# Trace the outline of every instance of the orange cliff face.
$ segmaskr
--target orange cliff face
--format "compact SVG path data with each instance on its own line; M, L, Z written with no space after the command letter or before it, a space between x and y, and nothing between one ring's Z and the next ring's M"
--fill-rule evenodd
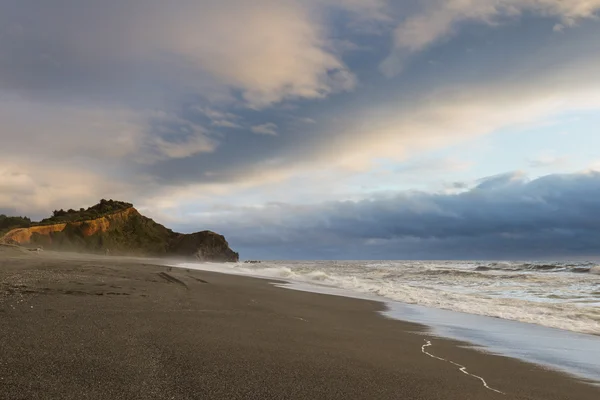
M90 236L98 232L104 232L108 230L112 223L119 221L123 221L127 219L133 214L139 213L135 208L131 207L130 208L92 220L73 222L69 223L74 226L80 226L85 224L82 232L84 236ZM14 243L22 245L30 243L33 233L37 233L46 236L53 232L60 232L66 227L67 223L60 223L51 225L35 226L28 228L20 228L14 229L5 234L0 240L0 242L10 243Z

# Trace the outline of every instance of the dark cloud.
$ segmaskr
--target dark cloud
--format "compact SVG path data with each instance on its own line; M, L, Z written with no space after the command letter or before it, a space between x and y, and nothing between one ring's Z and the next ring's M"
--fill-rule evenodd
M265 110L238 109L234 113L244 119L244 129L228 131L218 153L179 160L172 160L152 168L150 173L160 181L178 182L184 184L196 182L228 182L243 181L264 168L262 161L277 157L285 160L285 166L290 168L307 161L323 163L335 162L340 154L351 151L360 152L354 148L347 150L356 143L365 143L364 152L369 151L369 144L387 140L381 132L393 132L393 138L407 138L388 146L397 148L397 154L409 148L414 136L426 136L432 127L440 126L446 137L462 135L462 129L453 125L453 116L435 114L436 108L468 103L474 93L481 98L474 102L479 106L503 97L514 103L513 98L526 98L534 93L549 90L550 95L558 95L554 87L575 77L572 71L561 72L559 78L551 73L554 69L558 70L582 58L587 51L583 49L581 43L586 43L598 50L600 44L591 43L589 38L598 34L598 23L585 24L563 36L552 35L548 20L528 16L522 23L514 23L508 28L489 29L478 24L470 25L451 42L427 50L415 57L399 76L383 81L375 66L385 55L389 48L389 37L351 36L352 41L358 43L365 42L371 51L348 53L344 60L360 79L361 85L356 91L320 101L294 103L294 110L278 107ZM271 122L279 126L277 139L252 134L249 128ZM296 114L314 119L319 123L300 127L289 118ZM414 121L425 110L433 113L423 125L405 125L406 121ZM480 117L476 114L464 116L466 125ZM208 177L196 172L201 171L219 172ZM440 64L435 66L428 64L433 57ZM465 53L465 48L476 48L475 53ZM590 74L586 81L596 81ZM437 120L448 117L448 123ZM581 78L588 72L581 70ZM576 86L569 84L568 91ZM508 112L505 120L511 119Z
M8 208L0 207L0 215L4 215L13 216L17 215L17 210L13 208Z
M592 172L584 174L550 175L529 182L519 174L508 174L489 178L472 189L458 194L441 194L417 192L405 192L383 198L374 198L356 202L333 202L307 206L277 204L258 209L245 209L212 216L201 221L226 234L234 246L240 248L247 257L289 258L388 259L421 258L520 258L584 255L600 255L600 172Z
M454 189L466 189L469 187L468 183L464 182L458 182L458 181L450 184L449 187L453 188Z
M491 28L480 21L462 22L448 41L436 41L413 53L402 74L386 80L378 68L394 46L393 28L421 10L422 1L336 0L277 1L217 0L0 0L0 204L29 214L58 207L78 207L102 197L120 198L157 209L203 202L262 204L273 199L297 202L303 190L322 202L346 176L366 174L374 160L397 165L409 157L418 158L423 149L442 147L467 138L572 109L598 109L598 104L582 100L598 86L597 71L600 42L596 40L600 25L580 15L578 27L554 35L552 26L559 18L536 12ZM529 251L552 247L568 251L559 238L578 236L584 221L576 212L588 212L581 203L558 209L578 226L570 226L550 211L562 200L553 193L574 193L582 187L554 177L552 183L527 183L512 173L474 183L475 188L456 195L408 193L356 202L326 203L314 206L268 205L263 211L235 209L195 223L223 232L243 251L287 258L387 258L450 256L460 254L499 254L500 248L517 252L530 239ZM425 172L447 174L457 165L427 161L397 167L405 184L419 181ZM592 239L566 240L578 252ZM473 185L456 182L450 190L465 190ZM385 187L392 178L382 176L376 184ZM548 98L560 100L560 109L547 104ZM363 186L348 198L363 198ZM476 246L466 249L467 238Z

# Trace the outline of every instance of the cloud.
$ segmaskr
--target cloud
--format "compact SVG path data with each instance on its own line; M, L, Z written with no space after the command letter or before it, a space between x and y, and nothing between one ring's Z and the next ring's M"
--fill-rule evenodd
M266 135L277 136L277 131L278 127L276 124L272 123L268 123L260 125L254 126L251 128L252 132L257 133L255 134Z
M554 31L561 31L566 27L574 26L579 20L596 18L596 13L600 8L600 0L441 0L423 1L423 6L420 12L410 15L396 27L394 34L394 49L391 54L381 65L382 72L388 76L392 76L400 72L407 57L412 53L420 51L437 42L446 39L453 34L459 24L466 21L472 21L487 24L492 26L500 24L505 20L518 17L527 12L539 16L557 19L561 22L554 26Z
M147 172L152 166L175 160L179 160L203 153L211 153L217 150L219 142L208 130L196 123L173 114L164 112L111 107L103 108L86 104L72 104L37 102L14 98L1 98L0 103L0 119L3 123L0 129L0 207L15 208L21 213L36 216L45 216L51 209L68 207L73 208L94 204L99 198L118 198L141 202L153 193L169 191L168 185L159 186Z
M206 137L201 131L197 131L186 137L177 139L173 141L158 137L152 140L152 144L158 156L158 159L169 159L186 158L201 153L213 152L216 148L217 144L216 141Z
M548 29L555 22L567 28L593 16L597 1L560 2L552 0L445 1L323 0L173 0L113 0L69 1L0 0L0 159L5 170L2 189L6 206L17 201L22 210L69 206L75 197L85 203L104 197L120 197L146 207L170 203L176 211L181 204L243 203L259 205L267 201L303 203L337 199L356 201L379 185L388 192L406 184L417 185L424 173L463 171L469 164L449 157L438 166L413 161L424 152L456 144L482 135L531 124L562 113L600 108L597 72L600 63L593 29L572 30L556 36ZM528 25L526 39L515 47L513 37L495 37L497 42L465 56L462 38L448 44L436 65L423 64L396 80L382 80L377 67L392 43L399 55L422 51L456 30L463 21L474 21L480 40L490 39L491 28L516 30L500 25L507 19L531 14L556 20L545 24L550 40ZM277 140L260 140L250 133L277 135ZM384 164L395 170L389 175L379 175ZM453 187L455 193L477 184ZM447 176L448 182L464 179L460 176ZM395 26L399 27L393 39L389 35Z
M131 95L149 87L168 85L184 93L192 87L208 97L227 98L223 91L236 90L250 107L262 108L285 99L306 98L323 98L333 93L351 90L356 86L356 78L334 50L327 26L327 14L333 9L342 11L361 21L382 19L385 2L378 0L355 1L351 0L258 0L250 2L243 0L177 0L167 3L157 0L100 0L74 3L66 0L39 3L33 0L1 0L0 26L5 27L0 38L0 87L29 93L49 91L64 93L94 90L101 93L127 92Z
M142 162L154 162L162 160L177 159L187 158L202 153L211 153L215 151L219 144L217 140L211 136L208 130L201 125L191 120L183 118L175 114L162 112L155 112L149 115L148 127L149 131L145 140L141 145L140 153L136 159Z
M191 110L207 118L210 122L211 126L220 128L241 129L245 128L240 124L241 117L230 112L218 110L209 107L195 106Z
M513 79L522 72L518 66L502 75L496 76L494 82L485 81L442 86L430 91L423 91L423 97L412 98L410 103L396 100L350 113L337 128L344 131L345 141L340 141L332 134L323 134L321 157L329 163L352 168L370 168L374 159L404 160L412 152L441 147L477 136L535 123L559 114L582 110L595 110L600 108L599 83L593 72L594 68L600 67L600 59L587 58L582 60L570 60L565 64L544 71L538 70L536 76L530 76L526 79ZM339 157L331 157L334 146ZM328 144L327 138L334 138Z
M25 162L21 160L7 161L3 156L0 162L0 208L12 209L14 213L27 215L35 219L47 216L52 209L63 208L78 208L94 204L101 198L130 198L135 190L132 186L121 180L78 167L68 162L62 164L54 163L50 164L34 160Z
M561 254L599 255L600 222L592 216L600 214L600 207L596 200L600 195L600 172L591 172L566 175L550 175L530 181L522 174L512 173L484 179L476 187L453 194L418 192L399 192L393 195L373 197L358 201L331 202L299 205L277 203L258 207L245 207L223 210L209 210L196 217L197 224L213 227L225 233L233 244L248 251L244 256L249 258L259 251L277 256L301 254L308 258L318 258L325 255L338 259L375 257L379 259L466 257L480 256L488 258L549 257ZM327 251L332 248L337 249L332 254Z
M317 123L314 119L306 117L298 117L294 119L295 121L306 124L315 124Z
M126 161L128 157L145 163L174 158L185 158L196 154L214 151L218 144L203 127L192 121L186 120L174 114L160 111L134 110L126 108L100 107L83 104L59 104L29 101L16 98L0 99L0 119L4 122L0 128L3 145L0 149L0 156L11 158L17 156L22 159L84 159L104 162L111 159L115 162ZM35 112L35 119L30 115ZM20 149L16 154L13 149Z
M211 125L217 127L227 128L236 129L242 129L243 127L241 125L231 121L225 120L214 120L216 121L212 121Z
M569 163L569 157L563 156L559 156L552 154L544 154L530 160L529 165L533 168L540 168L559 167L563 166Z
M188 60L230 86L243 90L243 96L252 106L262 107L289 97L319 98L336 91L351 90L354 85L354 77L340 60L325 50L325 38L320 35L319 28L310 17L310 10L293 1L280 1L260 0L260 4L243 1L211 2L210 6L199 8L188 17L178 14L177 23L171 26L172 34L161 40L166 50L174 50Z
M425 173L432 173L437 174L445 172L466 170L470 168L471 164L467 162L452 158L430 159L432 158L422 158L405 163L393 169L396 173L409 174L419 173L420 176Z
M0 155L7 157L19 156L24 159L31 158L50 158L55 160L67 157L83 157L99 160L118 159L138 152L141 144L147 137L144 117L132 110L109 107L104 108L100 107L72 104L59 104L44 102L23 100L19 98L0 99L0 118L3 122L0 128L0 136L3 142L0 148Z
M570 60L565 64L555 63L551 69L537 70L535 76L523 73L517 64L492 82L480 81L447 85L417 93L408 100L402 96L388 98L383 96L360 107L326 112L316 118L320 124L290 135L289 126L278 123L278 139L267 146L252 147L252 142L235 148L232 154L222 153L210 161L205 157L195 160L203 167L175 164L152 171L162 180L186 188L157 194L155 198L178 198L182 204L208 201L237 202L241 199L250 204L259 204L267 199L284 202L309 201L338 198L353 199L366 190L395 188L404 182L421 188L422 175L437 168L447 173L468 169L469 163L448 156L443 163L420 163L413 160L425 152L456 145L484 135L509 130L515 131L569 112L600 109L600 101L596 73L600 60L587 58L582 60ZM411 171L401 176L378 176L374 174L382 164L398 165L397 169ZM211 175L198 175L197 170L211 170ZM269 164L264 161L276 159L277 164ZM447 180L457 179L446 175Z
M523 172L518 171L516 172L511 172L483 178L478 181L475 187L476 190L484 190L488 191L501 189L501 190L511 186L517 185L524 182L524 178L525 176Z

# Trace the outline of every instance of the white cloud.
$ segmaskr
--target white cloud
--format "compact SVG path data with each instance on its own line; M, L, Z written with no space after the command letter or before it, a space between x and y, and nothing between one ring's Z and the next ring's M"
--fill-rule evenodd
M254 126L251 129L253 133L263 135L270 135L275 136L278 134L277 131L278 127L276 124L272 123L268 123L260 125Z
M426 149L436 148L477 136L491 133L499 130L546 121L557 115L563 115L571 111L600 109L600 82L595 71L600 67L600 58L592 57L555 65L552 70L538 71L537 75L514 81L509 73L509 81L498 77L495 83L485 82L444 87L426 95L420 100L415 99L412 106L406 106L399 112L398 104L392 103L353 115L339 129L345 129L347 139L344 143L337 142L337 151L343 156L332 159L330 151L321 155L328 162L352 168L369 169L375 159L402 160L406 155ZM323 145L323 149L330 149L331 145Z
M544 152L536 157L532 158L529 162L530 167L537 168L543 168L562 167L569 163L569 157L563 156L559 156L553 152Z
M239 117L232 113L218 110L208 107L203 107L197 106L192 109L214 121L217 120L237 120Z
M211 122L211 126L218 127L236 129L241 129L244 127L238 122L242 119L240 117L232 113L224 111L220 111L209 107L193 107L193 111L194 111L208 118Z
M227 235L228 239L238 246L256 250L268 249L264 252L272 257L285 257L298 252L301 257L320 257L325 249L335 249L332 258L353 257L391 259L408 256L414 258L459 257L472 256L474 246L482 250L480 254L493 259L507 255L533 257L563 254L598 255L599 225L596 220L589 217L600 213L598 203L590 200L600 197L600 172L550 175L532 180L521 173L510 173L482 179L478 186L450 194L409 191L402 191L379 197L372 197L356 201L311 202L303 205L284 203L272 203L257 207L215 207L176 221L188 231L199 225L210 226ZM364 243L381 246L370 254ZM284 246L283 255L274 256L272 251Z
M103 108L98 106L34 102L18 99L2 99L0 103L0 119L3 123L0 127L0 136L4 145L0 148L0 156L8 157L17 155L24 160L31 159L42 159L59 160L84 158L98 162L109 160L116 162L132 159L146 163L172 158L184 158L198 153L215 151L217 144L202 127L194 123L164 112L144 111L110 107Z
M217 110L207 107L194 107L193 110L205 116L211 121L211 125L217 127L236 129L241 129L244 127L238 122L241 118L234 114L229 112L221 111Z
M80 78L76 73L93 74L102 79L117 77L129 85L128 73L136 74L142 64L145 71L169 69L171 77L161 74L160 79L177 79L177 74L191 79L179 83L185 88L200 87L202 83L215 81L228 88L237 90L251 107L261 108L288 98L323 98L332 93L351 90L356 86L356 78L332 48L326 14L333 8L345 10L359 19L377 20L383 17L384 0L195 0L174 0L167 3L161 0L94 1L70 3L66 14L63 7L24 0L14 7L18 12L4 15L8 23L21 24L26 38L45 44L47 56L61 64L61 70L73 70L73 78ZM33 53L24 58L16 57L11 64L17 69L10 71L11 79L22 75L19 69L40 69L45 74L55 70L37 56ZM23 19L23 13L35 13L31 19ZM33 84L23 79L23 84Z
M394 88L368 87L376 102L349 102L342 112L312 115L319 123L308 117L296 121L308 124L301 129L323 135L308 135L292 149L285 149L287 120L256 113L258 120L279 122L252 126L237 114L243 105L259 109L288 98L322 99L333 93L357 89L357 79L342 59L343 50L354 48L353 44L336 39L325 22L332 7L350 12L359 24L390 23L384 0L174 0L168 3L158 0L91 1L70 3L69 14L54 4L32 0L13 1L31 6L31 21L15 21L12 35L27 43L47 44L41 72L59 70L52 78L68 76L67 81L41 80L29 64L16 62L39 60L35 57L19 59L21 53L0 49L0 63L1 96L12 91L30 94L30 86L57 87L63 96L69 85L85 88L77 100L93 95L87 78L98 78L99 86L117 76L117 82L140 82L140 96L155 92L172 102L165 109L174 109L191 98L208 96L212 91L198 90L202 81L233 93L227 100L196 109L203 125L164 113L148 112L146 105L133 107L127 98L111 103L80 104L49 96L45 93L34 101L0 99L0 159L15 163L1 178L15 191L47 185L65 175L80 194L86 178L99 187L107 187L109 172L97 173L127 164L119 173L136 175L130 163L180 159L217 150L218 143L212 135L212 128L250 128L254 134L282 135L275 164L238 160L207 166L215 183L180 185L177 190L152 187L157 197L235 196L242 190L261 192L262 198L294 199L304 192L316 197L339 193L349 177L368 172L378 160L403 161L406 156L518 124L525 124L561 112L584 108L599 109L597 70L600 64L593 59L557 73L557 62L534 71L508 71L514 80L462 84L459 88L444 87L434 93L415 93L408 103L380 98L380 94ZM473 20L493 24L528 11L556 19L559 26L569 27L584 18L592 18L600 0L427 0L421 12L407 16L395 33L396 52L419 52L453 30L460 21ZM186 97L161 81L156 88L148 82L157 76L178 80ZM8 66L13 65L26 78L5 89ZM73 162L91 175L83 178L72 175L62 162ZM226 112L234 96L241 97L246 103ZM147 187L148 183L137 181L137 176L129 181L132 187ZM35 169L44 169L57 175L40 178ZM238 149L233 139L226 143L233 157ZM37 194L53 200L61 192ZM14 165L29 165L20 176ZM288 110L296 105L282 104L276 111ZM239 172L223 168L239 166ZM92 190L94 199L102 191ZM4 35L0 46L9 41ZM197 176L210 176L204 170ZM552 69L552 76L541 76Z
M175 159L186 158L201 153L209 153L214 151L217 147L218 143L214 140L206 136L202 130L197 130L191 135L182 137L178 137L173 140L167 140L161 137L155 137L148 142L154 155L143 155L141 160L154 161L166 159Z
M422 50L433 43L451 35L457 24L464 21L477 21L493 25L497 24L504 18L513 18L527 12L557 19L561 22L554 27L554 31L562 31L563 27L573 26L581 19L596 18L596 13L600 8L600 0L433 0L424 2L422 11L406 18L396 29L394 33L394 42L395 48L390 56L382 63L381 68L384 73L389 76L399 72L407 54Z
M316 124L317 122L317 121L311 118L305 117L298 117L292 116L291 119L292 121L303 124Z
M217 184L191 184L181 191L163 194L168 197L179 198L181 202L191 202L200 198L205 201L260 203L261 199L294 202L306 199L326 199L351 197L357 193L365 193L365 188L350 184L355 181L365 182L372 187L377 185L378 179L365 179L383 163L396 165L422 152L441 148L504 129L519 128L551 119L556 116L575 111L600 109L600 83L595 74L600 65L600 59L587 59L565 66L556 66L552 71L522 80L506 82L499 79L493 84L486 82L443 87L420 98L411 99L412 105L390 101L384 105L377 103L371 107L349 110L344 117L331 122L312 145L303 147L302 151L283 158L276 168L262 163L246 164ZM469 163L460 162L443 166L447 172L452 167L462 170L469 167ZM390 187L395 184L394 179L384 177Z
M185 15L178 15L175 22L155 39L167 51L174 51L224 83L243 90L243 96L253 107L262 107L289 97L319 98L338 89L333 78L336 72L348 71L342 62L333 55L324 50L325 38L320 35L319 28L310 18L309 10L295 2L261 0L257 2L237 1L214 3L195 11L185 10ZM351 74L347 79L352 80Z
M231 121L225 120L215 120L211 122L211 126L226 128L237 129L241 129L244 127L243 126L237 123Z
M58 104L28 101L19 99L2 99L0 103L0 119L2 123L0 134L3 144L0 148L0 155L12 155L19 154L24 158L48 158L59 159L63 157L78 157L83 156L95 159L117 159L138 152L139 144L145 137L145 123L142 116L130 110L108 107L107 108L69 104Z
M175 52L226 84L242 90L244 98L251 106L260 108L287 98L323 98L332 93L353 90L356 85L355 76L332 49L332 41L329 37L323 13L332 7L349 11L359 20L378 21L387 18L384 11L388 3L384 0L258 0L251 2L245 0L211 1L198 1L196 7L182 7L174 19L153 35L156 45ZM178 8L170 3L169 8ZM159 20L166 19L162 14Z
M600 172L600 160L592 162L587 168L586 171L591 172Z
M116 179L103 176L82 168L78 168L72 165L55 163L49 164L34 159L27 162L20 160L7 160L4 156L0 162L0 208L4 207L14 209L21 214L45 216L53 209L69 207L75 208L87 206L94 204L102 197L129 198L134 190L128 185Z

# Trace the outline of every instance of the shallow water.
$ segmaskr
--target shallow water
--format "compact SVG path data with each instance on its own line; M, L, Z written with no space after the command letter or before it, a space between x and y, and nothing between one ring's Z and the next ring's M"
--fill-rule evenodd
M395 303L388 303L388 311L382 313L388 317L423 324L432 328L433 333L441 336L471 343L493 353L516 358L566 372L576 376L600 383L600 337L514 321L429 308L420 306Z
M289 283L278 285L284 288L386 302L387 310L383 314L388 317L429 326L433 334L470 343L487 351L531 362L600 384L600 295L600 276L592 272L596 265L570 264L527 263L433 262L345 262L273 262L257 264L180 264L181 267L239 275L284 280ZM587 268L588 272L572 271L577 268Z
M396 261L382 262L348 261L288 262L282 261L257 264L236 263L212 266L222 272L282 279L342 289L357 293L376 295L386 299L406 303L525 322L583 333L600 334L600 269L594 263L584 262L562 263L451 261Z

